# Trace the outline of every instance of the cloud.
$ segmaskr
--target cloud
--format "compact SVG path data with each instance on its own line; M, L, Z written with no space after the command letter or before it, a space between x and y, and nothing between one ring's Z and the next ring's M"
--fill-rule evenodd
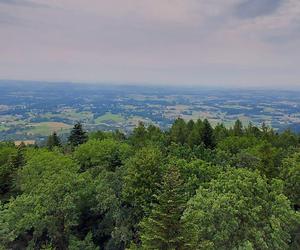
M11 15L1 11L0 14L0 24L2 24L9 25L18 23L16 18L12 16Z
M241 18L253 18L261 16L269 15L275 12L280 6L283 2L283 0L244 0L244 1L238 4L235 11L236 15Z
M43 3L40 3L28 0L0 0L0 4L15 6L28 7L34 7L32 8L41 7L47 7L49 6Z
M235 32L251 41L252 40L258 40L264 43L269 46L275 46L276 51L273 51L278 54L282 49L289 45L293 43L299 43L300 33L299 34L300 26L300 0L287 0L281 2L277 9L267 15L263 15L258 18L247 18L239 19L235 20L235 26L234 28ZM291 46L288 50L292 51Z
M300 73L297 67L300 63L299 39L300 15L300 0L223 0L108 0L24 0L0 1L1 8L0 15L1 30L0 49L0 78L18 78L56 80L101 81L167 82L176 83L184 82L209 84L224 82L231 83L248 82L268 84L279 84L284 80L286 84L296 84L300 78ZM32 4L49 5L49 8L28 8Z

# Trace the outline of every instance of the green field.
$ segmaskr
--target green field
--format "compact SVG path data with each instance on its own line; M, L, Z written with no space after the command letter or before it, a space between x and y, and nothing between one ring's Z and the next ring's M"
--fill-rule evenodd
M113 114L109 112L95 119L95 124L100 124L104 122L116 122L114 123L122 122L124 121L124 117L123 117L119 114Z
M223 108L238 109L245 109L250 110L253 108L249 107L236 104L223 104L225 105L221 105L219 106Z
M68 131L71 127L70 125L64 123L56 122L43 122L41 123L31 124L28 130L27 129L27 134L40 135L45 136L49 135L54 132L61 133Z
M68 119L72 121L87 120L93 119L93 115L92 113L88 111L78 112L74 109L67 109L62 111L60 111L62 112L57 114L49 113L49 112L44 114L44 115L40 117L48 119L63 118Z
M0 132L9 130L9 128L5 127L7 126L1 125L0 126Z

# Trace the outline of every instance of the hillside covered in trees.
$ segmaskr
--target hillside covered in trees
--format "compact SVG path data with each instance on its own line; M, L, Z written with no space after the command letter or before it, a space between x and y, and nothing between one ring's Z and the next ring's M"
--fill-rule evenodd
M202 249L232 249L239 250L262 249L300 249L300 136L290 131L278 133L264 125L259 128L250 124L246 127L238 120L230 130L221 124L213 128L207 120L189 121L177 118L169 130L164 131L152 125L146 127L141 123L129 136L119 132L99 132L86 133L80 123L76 124L71 132L67 143L63 143L55 132L49 137L46 145L42 147L21 145L17 147L8 142L0 144L0 249L56 249L89 250L156 249L161 250Z

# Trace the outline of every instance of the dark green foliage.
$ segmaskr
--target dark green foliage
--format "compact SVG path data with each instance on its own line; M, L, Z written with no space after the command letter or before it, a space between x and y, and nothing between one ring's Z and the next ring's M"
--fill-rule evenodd
M136 147L146 146L147 135L147 131L143 123L141 121L138 126L135 128L134 129L130 139L131 139L132 144Z
M236 121L233 128L233 135L237 136L241 136L243 133L243 127L242 123L239 119L237 120Z
M99 250L99 246L98 248L94 243L92 239L92 234L90 233L88 233L84 240L76 239L78 238L72 237L70 238L69 247L69 249L76 250Z
M183 181L180 176L180 173L177 167L169 167L164 176L160 188L161 189L156 197L157 201L152 210L149 217L145 218L141 223L141 228L142 234L141 236L143 249L162 249L169 250L174 249L178 250L183 248L184 244L183 230L184 226L181 221L181 217L185 207L186 201L186 196L183 187Z
M244 150L240 152L231 158L230 164L233 166L235 166L237 168L246 168L254 170L257 169L261 168L261 161L259 157Z
M157 146L160 147L164 147L165 141L165 137L164 133L160 130L160 128L153 125L149 125L147 129L147 140L149 145Z
M15 148L14 146L6 144L7 145L0 145L0 200L5 200L9 198L13 189L16 172L18 166L15 167L15 165L19 165L21 158L21 152L20 150ZM19 160L14 160L19 157Z
M227 154L232 155L236 154L240 152L244 149L246 149L254 146L258 144L259 140L254 137L250 136L251 137L241 136L243 137L234 136L230 136L219 142L217 148L226 152Z
M25 164L24 147L22 144L17 148L16 154L12 155L11 156L10 161L9 159L9 163L13 168L17 169L24 165Z
M259 159L259 163L257 169L263 174L270 178L274 178L279 176L282 157L283 156L282 151L280 148L276 148L271 145L271 144L264 141L256 145L250 149L248 149L248 152Z
M181 118L177 118L174 122L170 130L170 137L172 141L178 144L184 145L187 141L188 135L188 131L186 122Z
M216 142L219 142L225 139L229 134L228 130L226 128L223 124L217 124L214 129L214 135Z
M195 122L193 120L189 120L187 124L187 129L189 132L192 131L195 125Z
M6 147L2 147L0 150L1 152L6 154L2 161L3 162L0 166L0 200L5 200L16 193L17 191L16 183L17 173L18 169L19 169L24 166L26 161L25 159L24 150L25 152L25 147L22 143L21 145L16 148L15 148L11 146Z
M224 170L222 167L213 165L212 164L202 160L195 160L188 162L180 160L175 163L178 167L180 170L183 179L185 184L186 194L188 194L190 198L191 196L195 195L197 189L201 186L206 186L209 182L217 177Z
M57 135L52 133L45 147L35 148L23 145L16 147L11 143L0 143L0 249L88 249L92 250L159 249L227 249L231 250L254 249L299 249L300 218L299 213L300 206L299 195L300 137L288 130L279 134L265 125L259 128L251 124L244 127L239 120L232 129L219 124L213 128L208 120L185 121L179 117L168 131L152 125L146 126L141 122L132 133L126 135L119 131L109 132L99 131L90 133L88 137L81 124L77 122L71 132L67 146L61 144Z
M87 134L83 129L82 125L79 121L78 123L76 123L71 131L70 135L68 139L69 144L73 147L75 147L86 142L88 138Z
M120 141L124 141L126 138L125 134L119 130L115 130L117 131L114 131L113 136L114 139Z
M5 199L6 194L10 192L12 189L13 182L15 173L14 169L9 165L7 164L5 164L0 166L0 198L1 200Z
M196 123L193 125L191 130L189 130L188 143L190 147L193 147L202 144L202 138L201 138L203 130L203 123L199 118Z
M184 159L192 159L194 155L193 152L193 150L189 147L185 146L187 145L183 145L177 144L172 142L171 145L169 145L167 149L168 155L170 157L174 157Z
M297 135L293 133L289 130L285 130L284 132L280 134L276 137L275 138L272 144L277 147L286 148L292 147L293 148L298 147L296 146L300 144L299 143Z
M252 136L257 137L257 138L261 136L262 132L255 126L252 126L254 125L250 122L248 125L249 126L245 128L245 134L248 136Z
M298 152L297 152L292 155L291 156L284 159L283 162L281 170L280 176L285 182L285 188L284 186L285 193L290 199L292 201L293 205L297 207L297 209L300 209L300 153Z
M156 146L163 146L165 142L165 137L163 133L160 129L160 128L153 125L150 125L146 128L144 124L140 122L138 126L133 131L129 138L130 143L136 148L138 148L149 145Z
M53 131L53 134L49 136L47 140L46 145L49 150L51 150L55 147L61 147L61 144L60 139L55 131L54 133Z
M201 135L201 140L206 148L208 148L213 149L215 146L215 141L213 129L208 120L206 118L203 122L203 127Z
M191 123L189 126L191 129L188 130L188 137L187 142L191 148L192 147L203 145L206 148L212 149L215 147L216 143L215 134L214 130L208 120L206 119L202 122L199 118L196 123Z

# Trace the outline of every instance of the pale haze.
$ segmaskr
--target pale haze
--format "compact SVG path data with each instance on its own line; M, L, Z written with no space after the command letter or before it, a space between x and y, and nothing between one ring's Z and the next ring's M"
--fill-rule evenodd
M282 87L289 88L300 87L300 0L109 0L105 1L99 0L0 0L0 79L95 82L138 83L160 84L256 87Z

